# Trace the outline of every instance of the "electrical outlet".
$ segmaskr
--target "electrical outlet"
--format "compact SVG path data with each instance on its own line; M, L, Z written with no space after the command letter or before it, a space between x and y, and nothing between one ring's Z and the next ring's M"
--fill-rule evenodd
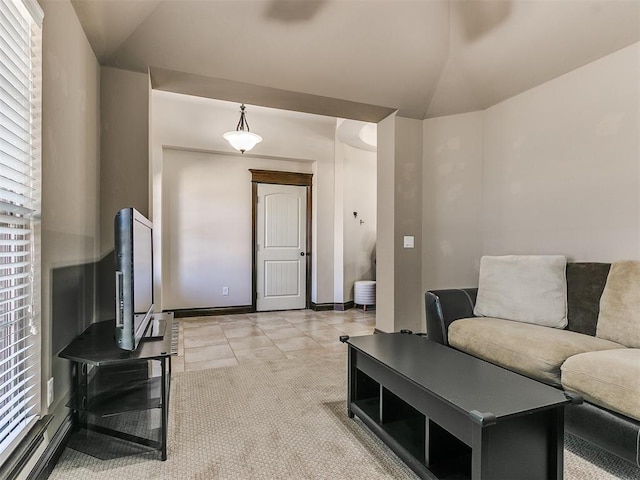
M229 287L225 286L222 289L222 295L224 296L228 296L229 294Z
M52 376L47 382L47 406L51 406L53 402L54 398L54 379Z

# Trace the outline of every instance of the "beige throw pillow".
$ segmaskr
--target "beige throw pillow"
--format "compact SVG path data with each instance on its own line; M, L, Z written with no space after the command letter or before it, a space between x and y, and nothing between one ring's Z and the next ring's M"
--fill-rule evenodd
M566 257L558 255L511 255L507 256L485 256L481 258L479 283L477 299L473 315L498 318L556 328L565 328L567 323Z
M595 336L622 344L629 347L640 348L640 261L621 261L612 263L600 302L600 308Z

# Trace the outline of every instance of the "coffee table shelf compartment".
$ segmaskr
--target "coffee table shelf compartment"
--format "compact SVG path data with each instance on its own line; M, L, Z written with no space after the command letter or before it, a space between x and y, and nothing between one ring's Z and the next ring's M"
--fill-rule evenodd
M421 463L425 465L426 452L425 448L426 442L425 432L426 422L426 417L407 403L394 394L389 389L382 387L381 410L381 425L383 429L401 445L404 449Z
M462 479L471 479L471 448L463 443L390 390L384 387L360 370L355 370L357 386L355 397L352 401L351 412L359 418L373 431L406 463L423 478L441 480L449 478Z
M414 335L400 334L380 334L348 339L348 396L347 407L349 417L358 416L367 427L377 435L421 478L433 480L502 480L507 478L550 479L561 480L563 469L562 449L564 406L570 401L555 389Z

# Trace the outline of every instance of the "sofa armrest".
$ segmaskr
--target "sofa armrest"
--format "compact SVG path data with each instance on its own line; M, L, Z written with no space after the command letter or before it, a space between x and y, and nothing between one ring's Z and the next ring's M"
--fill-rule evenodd
M468 288L466 289L451 289L427 291L425 294L425 305L427 336L431 340L444 345L448 345L447 336L448 327L456 319L474 317L473 311L477 295L477 288Z

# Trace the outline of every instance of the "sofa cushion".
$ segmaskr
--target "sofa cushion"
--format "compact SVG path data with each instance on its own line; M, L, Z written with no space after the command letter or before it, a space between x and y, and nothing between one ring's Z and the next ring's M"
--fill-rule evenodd
M592 403L633 418L640 421L640 349L625 348L621 349L583 353L568 358L561 368L562 372L561 377L563 388L580 394L586 400Z
M617 342L629 347L640 348L640 261L623 261L612 263L600 302L600 309L596 333L597 337Z
M610 263L581 263L567 263L566 275L567 283L568 329L572 331L595 336L599 311L600 300L605 286L610 267Z
M477 300L474 309L474 315L478 316L498 318L559 328L564 328L567 324L566 257L556 255L510 255L508 256L482 256L481 261Z
M560 367L568 357L582 352L623 348L620 344L590 336L569 331L501 319L476 317L456 320L448 327L448 343L455 348L490 362L554 386L560 386Z

